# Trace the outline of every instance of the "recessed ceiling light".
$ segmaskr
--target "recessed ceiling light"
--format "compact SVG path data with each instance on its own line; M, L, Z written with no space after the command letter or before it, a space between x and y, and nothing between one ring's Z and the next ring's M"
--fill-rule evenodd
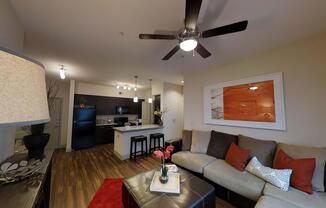
M126 88L130 91L131 89L131 87Z
M134 91L137 91L137 88L135 86Z
M127 88L127 86L123 86L123 89L126 90Z
M258 89L258 87L257 86L253 86L248 89L252 90L253 90L253 91Z
M121 87L118 85L115 87L118 89Z
M184 84L184 80L182 80L181 83Z

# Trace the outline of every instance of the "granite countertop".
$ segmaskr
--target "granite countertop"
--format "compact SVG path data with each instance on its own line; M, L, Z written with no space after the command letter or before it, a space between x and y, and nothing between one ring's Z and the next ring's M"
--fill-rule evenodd
M112 128L115 130L121 132L126 132L139 131L155 129L160 129L164 127L162 126L151 124L148 125L131 126L117 127Z
M97 123L96 126L112 126L117 125L117 123Z

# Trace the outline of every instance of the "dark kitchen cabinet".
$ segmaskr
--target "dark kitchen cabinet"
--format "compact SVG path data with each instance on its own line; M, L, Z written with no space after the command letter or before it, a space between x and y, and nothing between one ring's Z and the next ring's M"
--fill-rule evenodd
M106 125L104 126L98 126L97 125L95 134L96 140L96 144L103 144L114 143L114 131L113 126L110 126Z
M139 99L138 103L134 103L132 98L109 97L101 96L85 95L79 94L75 94L74 101L74 105L78 105L82 102L80 101L82 100L86 101L86 105L96 106L97 112L96 110L97 115L115 115L116 113L116 107L119 106L123 106L128 108L129 110L130 111L126 114L133 114L137 115L141 118L142 110L142 104L140 104L144 101L143 99Z

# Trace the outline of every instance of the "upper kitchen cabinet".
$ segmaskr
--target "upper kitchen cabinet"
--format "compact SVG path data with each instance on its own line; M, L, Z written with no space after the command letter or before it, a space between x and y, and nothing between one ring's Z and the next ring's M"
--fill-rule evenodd
M141 116L142 112L142 106L141 102L145 101L143 99L139 99L138 103L134 103L132 98L109 97L88 95L76 94L75 93L74 104L77 105L89 105L96 106L96 109L97 115L113 115L117 114L116 111L116 106L120 106L124 107L129 110L125 113L128 114L133 114Z

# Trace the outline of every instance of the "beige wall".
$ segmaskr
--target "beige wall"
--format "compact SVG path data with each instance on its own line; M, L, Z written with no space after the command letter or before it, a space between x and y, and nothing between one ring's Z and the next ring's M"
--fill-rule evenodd
M0 46L2 46L16 51L23 52L24 33L24 29L21 24L18 20L12 8L9 0L1 0L0 3ZM7 129L0 128L0 162L14 153L14 140L15 128L5 128Z
M23 51L24 39L24 29L22 25L19 21L13 9L9 0L1 0L0 3L0 46L1 46L17 51L21 52Z
M213 129L225 132L237 134L243 134L263 139L274 139L282 142L326 147L326 41L326 34L322 34L297 43L262 54L231 64L222 67L205 70L203 69L195 73L185 75L184 93L185 101L184 126L188 129L203 129L208 130ZM257 129L211 125L204 124L203 115L203 86L216 83L240 79L257 75L272 73L275 72L284 72L284 79L287 131L281 131ZM215 55L217 59L219 55Z
M76 82L76 86L75 93L78 94L95 95L99 96L118 97L123 97L130 98L134 97L135 93L133 90L127 91L129 90L119 90L114 87L110 86L93 84L89 83L80 82ZM138 90L137 92L137 96L142 99L146 98L146 92L149 90ZM121 92L121 94L118 93Z

